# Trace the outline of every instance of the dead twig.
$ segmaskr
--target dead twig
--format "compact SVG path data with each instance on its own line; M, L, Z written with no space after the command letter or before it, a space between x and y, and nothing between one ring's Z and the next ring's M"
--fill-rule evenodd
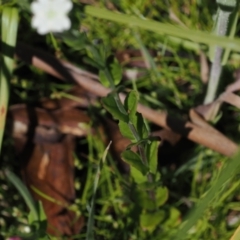
M222 154L230 156L237 152L238 147L239 146L221 133L217 131L211 131L188 121L184 121L176 118L176 117L168 115L166 112L154 110L141 104L138 104L138 111L143 114L144 117L150 121L166 129L171 130L195 142L210 148ZM46 53L20 43L18 43L16 50L16 54L18 58L50 74L63 80L65 80L78 83L84 89L100 97L106 96L112 90L103 86L98 82L94 80L98 78L95 75L93 79L88 72L80 70L69 63L61 61ZM126 98L124 94L119 94L122 101Z

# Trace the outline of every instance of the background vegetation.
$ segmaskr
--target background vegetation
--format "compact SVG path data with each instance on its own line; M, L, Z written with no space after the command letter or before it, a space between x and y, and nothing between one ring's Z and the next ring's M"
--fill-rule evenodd
M234 73L239 67L239 23L236 24L235 38L219 38L210 34L213 28L218 6L215 1L172 1L137 0L107 1L103 0L89 1L74 1L74 7L70 14L72 29L64 33L42 36L38 35L30 26L31 14L29 10L30 2L26 1L7 1L2 3L1 10L5 7L16 7L19 12L17 42L21 42L42 50L92 73L99 74L99 65L103 64L106 58L96 59L92 49L99 49L104 46L104 52L116 56L129 55L129 50L139 50L137 56L131 57L131 61L141 59L144 66L140 67L126 60L121 62L122 73L133 71L138 75L132 79L124 77L120 84L124 86L119 91L127 93L133 89L137 93L139 102L157 111L166 111L174 117L187 120L189 110L203 103L206 93L207 85L201 72L204 63L199 58L204 54L209 60L209 49L216 44L232 50L223 69L217 95L223 92L226 86L234 81ZM85 217L85 224L80 234L72 237L76 239L200 239L240 239L233 235L240 223L239 154L231 158L184 138L175 146L161 145L158 154L158 165L154 177L156 185L151 188L135 181L133 174L127 174L118 169L114 156L109 153L105 156L107 145L101 133L76 140L76 148L74 153L76 201L76 211ZM4 239L16 235L24 239L34 239L33 226L26 203L6 171L7 168L20 177L19 164L16 160L11 136L5 134L1 152L0 189L0 236ZM55 98L63 95L73 84L69 82L62 82L38 69L16 60L14 66L10 64L9 69L13 68L13 73L9 83L9 105L21 103L37 107L41 98ZM239 143L240 113L239 108L225 104L211 123L217 129L238 144ZM102 118L111 118L111 114L103 106L104 101L99 100L97 104L90 106L85 110L91 118L90 126L94 126ZM150 131L159 130L159 126L147 121L143 124ZM157 201L150 201L147 195L153 191ZM144 25L147 19L156 21L164 25L155 25L151 21ZM43 234L39 239L55 239ZM37 231L44 230L41 226L34 226ZM98 183L96 179L97 171L101 174ZM110 69L107 60L104 68ZM100 9L108 9L109 12L101 12ZM2 44L2 53L4 57L4 48ZM177 29L171 29L173 24ZM4 30L2 25L2 40Z

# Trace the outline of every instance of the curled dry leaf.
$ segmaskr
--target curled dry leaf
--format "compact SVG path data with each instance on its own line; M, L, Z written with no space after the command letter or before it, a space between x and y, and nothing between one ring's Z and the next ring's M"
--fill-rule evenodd
M74 203L75 195L73 177L74 168L73 163L73 157L72 153L74 149L74 144L73 137L69 136L66 136L58 142L54 143L41 143L35 145L32 149L28 149L31 153L24 153L30 155L28 161L24 162L22 168L22 174L25 182L32 193L35 199L42 201L45 212L47 216L48 224L47 230L49 234L56 236L70 236L79 233L83 225L83 218L78 216L77 213L68 209L70 205ZM48 197L42 196L38 193L32 190L33 187Z
M88 116L82 111L75 109L61 109L53 111L48 111L44 109L27 107L25 104L21 104L11 106L9 110L8 129L15 138L19 138L28 137L32 134L33 140L36 142L55 142L61 138L62 134L71 134L79 137L84 136L88 134L90 130L87 126L90 120Z
M60 109L53 111L37 108L31 108L24 105L16 105L9 108L8 129L13 135L17 152L21 162L23 178L33 195L35 199L41 200L48 220L48 227L47 232L55 236L70 236L79 233L83 225L83 218L78 216L76 212L69 210L69 206L74 203L75 197L74 182L73 150L74 152L74 137L70 135L80 136L84 136L90 132L86 125L89 123L89 117L82 111L75 109ZM35 189L40 192L33 191Z
M202 116L206 121L209 121L214 120L217 115L219 111L221 106L224 102L234 106L238 108L240 108L240 97L232 92L240 91L240 71L239 69L234 72L235 81L227 86L225 91L221 94L220 95L216 100L211 103L203 105L200 105L194 108L196 112Z

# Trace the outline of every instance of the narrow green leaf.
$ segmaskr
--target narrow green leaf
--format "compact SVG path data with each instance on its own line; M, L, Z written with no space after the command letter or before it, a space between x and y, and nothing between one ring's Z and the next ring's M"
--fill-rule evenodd
M137 112L135 115L134 121L133 123L136 128L137 131L141 139L145 139L148 138L149 134L148 130L145 124L144 120L142 116L142 114Z
M14 60L13 61L14 48L16 44L17 31L18 25L18 11L16 8L12 8L4 7L2 12L1 25L1 40L2 60L0 68L0 151L1 151L3 135L4 133L5 124L7 109L9 98L9 84L11 76L13 70L13 66Z
M69 32L64 32L60 34L59 34L64 43L68 45L71 49L71 51L79 51L85 48L88 40L85 33L81 33L78 31L73 31Z
M218 36L208 33L202 31L187 29L169 24L165 23L162 23L155 21L147 19L142 19L117 12L115 12L97 7L91 6L86 6L85 9L85 13L92 16L120 23L138 27L147 30L152 31L158 34L164 35L168 35L190 40L197 43L202 43L210 45L216 45L220 46L224 48L229 48L232 50L240 51L240 39L229 39L228 37Z
M112 114L113 118L119 120L126 122L128 122L128 115L127 115L123 113L122 113L117 104L116 100L115 100L113 95L111 93L106 96L107 97L102 98L102 101L103 105L106 109L108 111Z
M58 200L57 200L54 198L48 195L41 191L37 188L32 185L29 187L37 194L43 198L58 205L63 206L67 208L68 208L68 204L62 202Z
M98 48L98 47L91 44L92 45L88 45L87 47L87 51L88 49L90 56L91 54L91 57L94 61L96 63L101 67L99 68L105 68L105 58L104 60Z
M108 87L110 87L110 83L108 79L105 74L104 70L100 70L99 72L99 76L100 82L101 82L103 86Z
M230 239L231 240L239 240L240 238L240 224Z
M133 167L140 171L143 175L146 175L148 172L148 168L143 164L141 159L139 155L130 150L128 150L124 151L121 155L122 159Z
M159 142L157 141L152 141L151 143L146 145L146 156L149 162L149 168L151 173L155 174L157 172L158 158L158 148Z
M39 219L38 212L34 201L30 193L27 188L17 176L12 172L8 170L5 170L5 174L10 182L14 185L21 195L24 198L25 202L29 208L32 213L33 219L34 221L38 221Z
M106 157L109 150L110 146L112 142L110 142L104 152L101 160L100 161L99 166L98 164L97 170L94 181L93 188L93 193L91 201L91 204L89 208L89 216L87 224L87 227L86 240L94 240L94 215L95 209L94 207L96 194L100 177L104 162L106 161Z
M127 150L131 149L133 146L138 146L142 144L145 144L149 142L149 139L141 139L140 141L134 142L128 145L126 149Z
M84 62L98 69L103 69L103 66L96 61L89 57L84 57L83 60Z
M193 227L196 222L202 217L204 212L209 206L213 200L215 198L224 190L224 186L226 186L226 183L232 179L235 175L239 173L240 169L240 162L239 160L240 156L240 152L238 152L234 157L226 162L220 173L218 178L207 192L205 195L198 203L191 212L187 218L185 222L182 223L182 227L177 233L176 239L184 239L185 236L187 232L192 227Z
M115 85L118 85L120 82L122 78L122 70L121 66L116 58L115 57L113 62L110 66L111 72L114 82Z
M132 121L136 113L137 106L138 102L138 95L137 91L133 90L132 91L128 93L127 97L125 99L124 104L125 108L127 111L129 115L131 121Z
M39 221L36 221L34 218L34 214L31 210L28 215L28 220L29 224L35 227L34 231L42 232L43 235L45 235L47 227L47 220L46 215L44 211L43 206L41 201L37 201L39 202L36 202L36 208L38 213L39 219Z

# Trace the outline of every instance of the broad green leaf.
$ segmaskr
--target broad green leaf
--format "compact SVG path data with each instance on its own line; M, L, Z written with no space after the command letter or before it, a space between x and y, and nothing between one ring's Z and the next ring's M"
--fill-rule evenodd
M122 70L121 66L116 58L114 58L114 60L112 64L110 65L111 71L112 76L114 81L114 84L117 85L119 84L122 78Z
M137 184L142 184L147 182L148 180L147 175L144 175L138 170L134 167L130 166L130 172L132 177Z
M109 111L112 115L114 119L120 120L126 122L128 122L128 115L127 115L123 113L122 113L117 104L116 100L115 100L113 95L111 93L106 96L107 97L102 98L102 102L107 111Z
M125 108L127 111L129 115L131 121L132 121L136 113L137 106L138 102L138 95L137 91L132 90L132 91L128 93L127 97L125 99L124 104Z
M165 187L158 187L156 191L155 197L156 199L156 205L159 207L163 205L164 205L164 204L168 199L168 189Z
M141 214L140 218L140 222L141 228L145 231L153 232L156 228L166 217L166 212L163 210L157 210L159 211L151 212L145 212Z
M122 134L124 136L128 138L134 142L135 144L138 140L139 144L143 139L144 141L148 138L149 134L148 130L143 119L142 114L138 113L137 113L135 115L131 117L131 122L120 123L119 127ZM137 133L134 133L138 136L136 136L135 137L133 131ZM131 129L132 128L134 129Z
M119 125L118 123L119 129L120 131L123 136L129 139L133 142L136 142L136 140L132 132L129 127L128 123L127 123L123 121L119 121Z
M171 227L169 228L175 227L180 224L181 221L180 220L181 214L179 210L177 208L171 207L169 210L168 216L167 220L163 223L163 228L164 226L167 227Z
M157 209L156 203L154 199L151 198L150 191L145 191L138 189L134 192L134 199L137 204L142 208L146 210L152 211L156 211Z
M146 154L149 164L149 168L151 173L155 174L157 172L158 158L158 146L159 142L157 141L152 141L151 143L146 145Z
M141 159L139 155L136 153L130 150L128 150L124 151L121 155L122 159L126 162L131 166L135 168L140 171L143 175L146 175L148 172L148 168L143 164Z
M106 87L110 87L110 83L107 77L106 76L104 71L102 70L100 70L99 73L99 77L100 81L102 84L102 85Z

